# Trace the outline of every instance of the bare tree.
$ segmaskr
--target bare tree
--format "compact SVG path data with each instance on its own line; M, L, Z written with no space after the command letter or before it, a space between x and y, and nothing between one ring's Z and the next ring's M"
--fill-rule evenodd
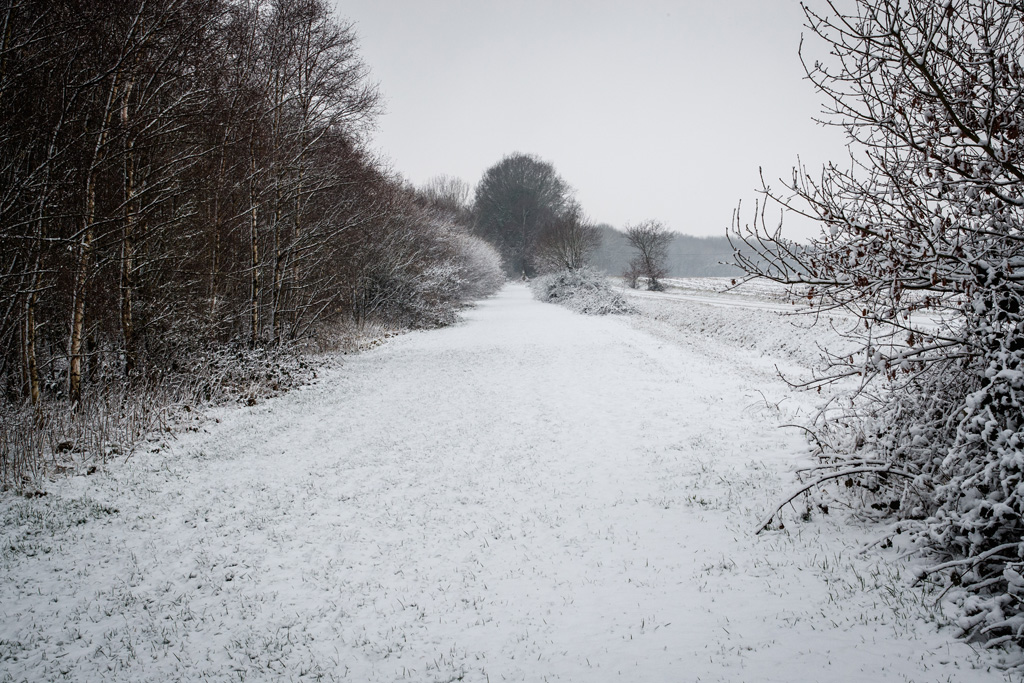
M1019 624L1023 605L1017 595L1024 570L1024 442L1024 184L1024 9L1019 3L964 0L942 2L859 0L851 4L829 2L827 15L805 10L809 29L823 40L831 57L806 61L807 75L824 96L830 122L845 128L855 151L849 171L831 164L817 178L798 170L782 192L764 187L768 199L821 222L822 233L802 246L765 227L763 208L755 211L753 226L733 228L738 263L752 274L797 286L818 310L841 309L857 319L846 331L859 351L834 357L811 387L845 377L859 378L859 400L852 409L823 411L816 436L824 451L821 480L860 480L884 496L883 506L908 518L903 527L940 560L926 576L946 575L951 589L976 596L966 603L965 631L991 643L1024 640Z
M632 259L623 271L622 276L624 281L627 286L633 289L638 289L641 272L638 263L636 259Z
M457 214L466 210L471 190L470 184L458 177L443 175L439 175L431 178L425 183L421 189L422 194L431 205Z
M553 219L541 238L538 250L538 261L541 268L546 271L567 270L577 270L588 265L591 255L601 244L601 233L593 224L588 221L578 203L571 201L559 215Z
M626 235L630 245L637 251L636 256L632 259L624 276L634 288L640 277L646 278L648 290L660 291L664 288L660 280L666 276L666 264L669 246L674 235L656 220L648 220L632 226L626 225Z

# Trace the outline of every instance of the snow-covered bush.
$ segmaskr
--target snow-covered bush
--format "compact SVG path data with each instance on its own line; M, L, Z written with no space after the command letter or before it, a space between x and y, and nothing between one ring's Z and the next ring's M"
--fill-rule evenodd
M479 299L494 294L504 285L505 279L502 259L496 248L484 240L466 232L458 232L452 237L455 250L454 260L458 273L459 286L461 295L469 299Z
M408 315L407 322L413 326L439 326L454 323L458 311L474 300L493 295L505 282L501 258L496 249L481 239L469 234L460 225L448 224L434 227L435 232L431 237L436 243L433 257L422 270L414 271L408 299L404 307Z
M610 285L607 278L587 268L573 270L565 270L535 278L530 285L535 298L541 301L560 304L580 313L595 315L635 313L635 309L627 302L624 296Z
M1024 241L1024 107L1020 106L1024 85L1024 26L1019 5L978 0L902 4L896 0L859 0L822 17L807 9L808 26L824 40L833 60L806 60L809 79L817 85L856 149L851 168L830 164L820 177L798 171L786 191L764 190L773 200L820 220L823 231L808 244L796 245L755 217L754 228L734 229L738 263L752 274L803 287L817 311L839 309L855 321L846 331L857 352L834 354L815 386L854 377L860 385L846 407L825 411L815 439L823 458L819 481L838 481L873 492L872 508L902 517L897 527L933 559L920 578L940 579L948 595L960 597L964 634L990 645L1011 641L1024 646Z
M397 326L416 328L444 326L455 322L459 310L474 300L493 294L503 285L504 277L501 260L495 248L470 233L452 212L418 204L417 196L403 188L392 199L393 212L388 218L360 237L364 242L356 252L355 266L347 277L353 318L361 324L372 319L381 320Z

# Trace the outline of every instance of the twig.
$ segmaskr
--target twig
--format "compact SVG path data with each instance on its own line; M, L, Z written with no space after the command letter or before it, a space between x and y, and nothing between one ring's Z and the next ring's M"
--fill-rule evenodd
M914 474L893 468L890 464L885 466L857 467L846 469L821 476L790 493L776 507L756 528L755 535L763 532L779 513L784 506L791 503L796 497L830 480L857 474L892 474L912 479L917 478Z

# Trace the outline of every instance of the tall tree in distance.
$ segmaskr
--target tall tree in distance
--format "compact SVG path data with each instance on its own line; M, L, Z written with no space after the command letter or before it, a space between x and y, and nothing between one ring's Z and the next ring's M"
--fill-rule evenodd
M565 209L570 196L570 187L557 173L552 165L532 155L516 153L506 157L485 172L475 191L473 209L477 233L496 246L503 258L509 275L535 275L538 267L537 254L540 238Z
M663 287L661 281L666 275L666 265L669 245L675 235L665 228L663 224L655 220L648 220L632 226L626 225L626 237L631 246L637 251L624 276L630 285L636 289L639 277L646 278L647 289L653 291L661 291Z

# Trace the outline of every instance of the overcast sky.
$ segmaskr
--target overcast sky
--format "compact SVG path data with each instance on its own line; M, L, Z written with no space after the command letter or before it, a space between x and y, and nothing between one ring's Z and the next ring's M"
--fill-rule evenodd
M841 131L821 128L811 120L820 110L819 98L803 75L798 52L804 17L796 0L336 0L340 16L355 23L362 54L385 98L386 114L379 119L373 145L399 173L418 185L437 174L457 175L475 186L485 169L512 152L531 153L553 164L593 220L618 226L650 218L660 219L672 229L693 235L723 235L739 199L752 208L761 166L769 180L788 176L798 157L810 168L845 155ZM793 223L792 237L809 234L812 226Z

